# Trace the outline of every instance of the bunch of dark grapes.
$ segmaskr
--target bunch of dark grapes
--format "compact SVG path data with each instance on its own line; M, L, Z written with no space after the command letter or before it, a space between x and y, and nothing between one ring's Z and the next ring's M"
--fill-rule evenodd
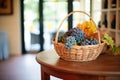
M71 49L72 46L79 43L79 42L83 41L85 37L85 33L83 32L82 31L80 28L73 28L69 30L63 35L62 40L62 42L65 43L65 48L67 49Z
M72 46L77 44L78 45L83 45L81 46L90 45L94 45L98 44L98 40L95 38L85 39L85 33L83 32L82 31L80 28L73 28L69 30L63 35L64 34L59 35L58 40L59 41L65 43L65 48L69 50L69 48L70 50Z
M89 45L94 45L98 44L98 40L95 38L89 38L91 39L86 39L82 42L81 43L82 46Z
M74 36L77 43L82 41L83 39L84 41L85 35L84 31L83 33L82 30L79 28L73 28L69 30L68 29L68 33L67 31L64 36L65 38L69 36Z
M66 38L65 45L66 50L67 49L71 49L72 46L76 44L76 41L74 36L69 36Z

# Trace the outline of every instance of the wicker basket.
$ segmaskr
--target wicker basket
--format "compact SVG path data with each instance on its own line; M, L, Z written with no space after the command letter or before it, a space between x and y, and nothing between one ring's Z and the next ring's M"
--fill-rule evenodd
M55 40L53 40L54 47L56 51L60 57L61 58L68 61L89 61L94 60L99 56L102 51L105 44L103 43L101 43L100 38L100 33L98 30L98 34L99 44L95 45L91 45L83 46L73 45L71 49L69 50L65 48L65 44L58 42L58 37L60 28L65 20L67 18L74 13L78 12L81 13L82 13L88 16L92 20L95 25L96 26L95 22L93 20L88 14L83 11L72 11L74 12L70 12L62 21L58 28L58 31L56 33Z

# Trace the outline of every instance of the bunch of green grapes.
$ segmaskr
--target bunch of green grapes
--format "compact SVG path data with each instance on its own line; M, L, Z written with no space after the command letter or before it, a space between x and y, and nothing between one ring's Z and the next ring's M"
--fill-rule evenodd
M120 48L119 47L115 45L114 41L113 41L111 36L109 36L106 32L103 36L103 37L102 41L108 45L109 47L110 45L110 48L112 51L114 55L119 55L120 53Z

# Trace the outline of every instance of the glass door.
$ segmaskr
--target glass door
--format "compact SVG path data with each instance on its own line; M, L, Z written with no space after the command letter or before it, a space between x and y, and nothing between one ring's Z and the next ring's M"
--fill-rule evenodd
M21 14L22 20L21 22L22 26L22 51L23 53L28 52L36 52L45 50L54 48L53 47L52 40L55 35L59 25L63 18L67 16L68 12L70 12L74 10L81 10L89 12L88 3L89 5L90 0L21 0L22 4L21 5L22 16ZM76 25L76 22L82 21L79 19L83 19L81 17L77 17L80 15L72 15L74 16L70 16L68 20L67 18L62 25L60 31L60 33L66 32L69 29L75 26L73 25Z
M66 16L68 12L68 8L67 7L68 5L67 0L43 0L43 18L44 32L43 30L44 34L43 33L44 41L44 49L47 50L45 49L49 49L53 48L52 41L53 37L54 37L60 23L62 19ZM68 21L66 20L63 24L60 31L63 32L65 32L68 28Z
M24 9L24 14L23 12L24 16L24 36L25 50L28 52L32 52L30 51L35 52L33 51L37 52L35 51L40 51L40 43L39 39L40 41L39 37L40 33L39 26L40 28L39 23L39 0L25 0L23 1Z
M84 11L90 15L90 0L73 0L73 4L72 2L73 6L73 11L80 11L78 10L82 11L80 10ZM75 27L78 23L82 23L84 21L89 19L89 17L83 14L79 13L75 13L74 15L73 13L73 27Z

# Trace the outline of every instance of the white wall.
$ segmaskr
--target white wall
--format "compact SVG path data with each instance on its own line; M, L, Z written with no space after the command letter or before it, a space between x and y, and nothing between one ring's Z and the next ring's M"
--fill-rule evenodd
M13 0L13 14L12 15L8 15L0 16L0 30L6 30L8 33L9 44L10 54L13 55L17 55L21 54L21 35L20 31L21 33L20 19L20 0Z

